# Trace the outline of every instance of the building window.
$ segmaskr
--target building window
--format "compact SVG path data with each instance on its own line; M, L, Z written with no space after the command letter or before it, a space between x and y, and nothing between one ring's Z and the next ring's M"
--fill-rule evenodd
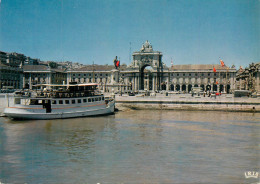
M87 101L87 99L83 99L83 103L86 103Z
M78 99L78 103L81 103L81 99Z
M185 74L182 75L185 76Z
M59 100L59 104L63 104L63 100Z
M189 73L189 76L191 76L191 73Z
M179 76L179 74L176 75Z
M65 100L65 104L69 104L69 100Z

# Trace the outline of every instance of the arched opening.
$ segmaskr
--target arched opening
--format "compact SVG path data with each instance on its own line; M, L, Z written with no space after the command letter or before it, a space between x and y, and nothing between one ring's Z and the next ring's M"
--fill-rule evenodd
M182 91L186 91L186 85L183 84L182 87Z
M176 91L180 91L180 85L178 83L176 86Z
M174 91L174 85L172 83L170 86L170 91Z
M227 85L227 93L230 93L230 85Z
M190 83L188 86L188 92L190 92L192 88L192 85Z
M26 83L25 85L25 89L29 89L29 83Z
M164 83L161 84L161 89L164 90L166 90L166 84Z
M205 91L205 87L204 84L200 85L200 87L201 87L203 91Z
M140 85L140 89L143 90L153 90L153 80L152 67L149 65L144 65L141 69Z
M207 91L210 91L211 90L211 86L209 85L207 85L206 88Z
M215 83L213 86L213 91L217 91L217 85Z
M221 83L220 88L220 92L223 92L224 91L224 87Z
M195 84L194 87L198 87L198 84Z

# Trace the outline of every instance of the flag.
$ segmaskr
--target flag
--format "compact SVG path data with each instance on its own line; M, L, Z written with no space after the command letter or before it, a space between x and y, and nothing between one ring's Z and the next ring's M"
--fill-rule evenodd
M224 64L223 60L220 59L220 62L222 67L226 65Z
M218 84L218 81L216 81L216 84Z
M116 67L119 67L120 66L120 62L121 61L117 60L116 65Z
M216 72L216 68L214 66L213 70L214 74Z

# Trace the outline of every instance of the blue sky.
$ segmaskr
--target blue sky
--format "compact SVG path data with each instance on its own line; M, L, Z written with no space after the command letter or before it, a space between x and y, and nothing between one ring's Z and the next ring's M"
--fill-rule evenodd
M131 41L131 52L140 50L143 43L147 40L152 44L154 49L163 53L163 62L170 67L172 57L173 64L219 64L219 56L229 66L235 64L237 68L241 65L245 67L254 62L260 62L260 0L254 0L1 0L0 9L0 51L22 53L33 58L38 58L42 60L65 61L79 62L83 64L92 64L93 60L97 64L112 64L115 56L120 57L121 63L129 64L130 46Z

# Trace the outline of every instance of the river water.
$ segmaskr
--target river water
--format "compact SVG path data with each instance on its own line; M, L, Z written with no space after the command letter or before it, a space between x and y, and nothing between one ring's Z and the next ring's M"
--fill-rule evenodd
M101 183L177 183L219 183L223 184L234 183L256 183L259 179L252 178L246 179L244 172L249 171L259 171L260 165L259 159L260 143L260 114L246 113L190 111L157 111L132 111L118 112L114 115L98 117L92 117L58 120L16 121L5 118L0 118L0 183L88 183L92 184Z

